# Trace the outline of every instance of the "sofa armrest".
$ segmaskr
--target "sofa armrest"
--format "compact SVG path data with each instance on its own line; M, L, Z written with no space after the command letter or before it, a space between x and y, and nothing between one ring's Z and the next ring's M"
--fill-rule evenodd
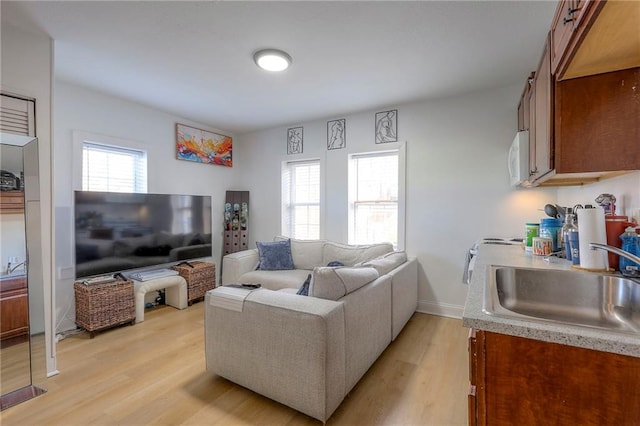
M224 255L222 262L221 284L225 285L239 282L240 276L255 269L259 261L258 250L256 249L251 249Z
M391 297L392 303L392 338L394 341L403 328L417 309L418 301L418 263L416 257L410 257L407 261L390 272L392 279L392 293Z
M345 397L345 336L343 303L262 289L250 293L245 300L242 313L210 305L211 292L207 293L205 303L205 346L207 370L322 421L326 421Z

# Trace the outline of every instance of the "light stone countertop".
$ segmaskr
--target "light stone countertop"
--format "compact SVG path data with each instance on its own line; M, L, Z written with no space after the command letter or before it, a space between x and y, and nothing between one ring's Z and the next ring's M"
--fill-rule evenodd
M488 245L481 245L478 252L463 314L463 325L470 328L568 345L632 356L640 358L640 333L635 335L616 333L598 329L567 324L558 324L532 318L531 320L510 318L487 314L482 310L485 283L488 276L488 270L493 265L531 268L538 269L572 270L570 261L562 259L552 258L547 262L543 258L524 251L520 246Z

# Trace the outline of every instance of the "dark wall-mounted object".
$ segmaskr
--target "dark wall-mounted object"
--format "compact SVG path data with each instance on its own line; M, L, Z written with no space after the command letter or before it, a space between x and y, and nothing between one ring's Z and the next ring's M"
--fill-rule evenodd
M249 249L248 248L249 220L249 191L226 191L223 231L223 256L232 253Z

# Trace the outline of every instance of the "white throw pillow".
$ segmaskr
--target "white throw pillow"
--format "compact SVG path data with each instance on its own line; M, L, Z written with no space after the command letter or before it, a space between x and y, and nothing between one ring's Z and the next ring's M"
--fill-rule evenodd
M325 240L310 240L290 239L291 243L291 251L295 269L311 270L317 266L324 266L327 264L323 262L323 248L326 242ZM286 240L290 238L282 236L275 236L274 241Z
M332 300L337 300L350 293L373 281L379 277L378 273L374 268L364 267L359 268L345 267L316 267L313 271L311 283L309 289L309 296Z
M332 261L339 261L346 266L353 266L358 263L364 262L382 255L393 251L393 245L390 243L383 243L368 245L347 245L331 242L327 242L324 247L323 259L322 264L325 265Z
M407 261L407 257L406 252L402 251L398 251L385 254L376 258L362 263L360 266L365 267L372 267L376 269L381 276L390 272L399 266Z

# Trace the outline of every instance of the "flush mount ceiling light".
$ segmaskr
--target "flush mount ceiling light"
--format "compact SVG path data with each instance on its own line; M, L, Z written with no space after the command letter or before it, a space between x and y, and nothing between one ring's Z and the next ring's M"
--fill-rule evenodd
M254 60L257 65L264 70L276 72L283 71L288 68L292 60L288 54L280 50L274 49L265 49L257 51L254 55Z

